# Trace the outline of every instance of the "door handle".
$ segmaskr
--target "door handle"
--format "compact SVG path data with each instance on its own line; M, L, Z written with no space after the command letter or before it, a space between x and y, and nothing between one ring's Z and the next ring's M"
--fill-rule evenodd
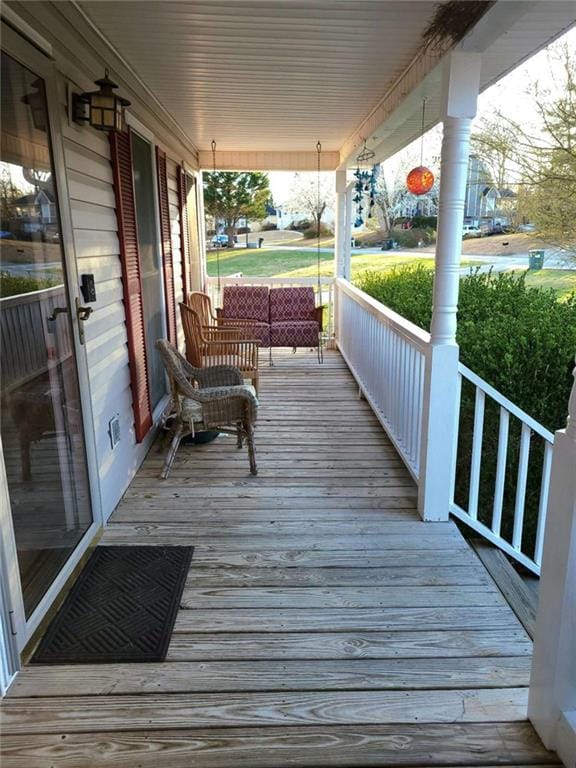
M51 316L50 314L47 318L48 321L55 321L57 317L59 314L63 314L68 312L68 308L62 307L54 307Z
M81 306L80 302L78 297L75 297L76 312L78 319L79 338L81 344L85 344L84 323L90 316L93 311L92 307Z

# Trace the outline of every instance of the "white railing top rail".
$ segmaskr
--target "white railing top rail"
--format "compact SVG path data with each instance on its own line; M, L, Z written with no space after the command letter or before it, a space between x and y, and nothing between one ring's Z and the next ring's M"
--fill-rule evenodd
M404 338L423 353L427 353L430 343L430 334L366 293L343 278L338 278L335 283L340 290L354 300L372 315L385 324L393 326L396 333Z
M0 303L3 309L13 306L18 306L30 303L34 303L38 301L50 298L51 296L55 296L63 292L64 284L62 283L52 287L24 293L2 298L0 298Z
M217 285L219 281L221 285L237 285L243 283L249 285L276 285L280 286L289 284L293 285L314 286L318 284L318 277L280 277L276 276L272 277L235 276L233 275L219 278L214 276L205 276L206 285ZM332 277L320 277L320 285L329 285L333 284L335 279Z
M472 383L511 414L527 425L534 432L550 443L554 444L554 435L528 414L504 396L480 377L460 362L459 364L459 371L463 377Z

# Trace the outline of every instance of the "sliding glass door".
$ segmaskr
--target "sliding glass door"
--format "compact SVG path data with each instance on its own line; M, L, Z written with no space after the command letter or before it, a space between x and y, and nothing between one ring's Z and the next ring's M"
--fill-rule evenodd
M93 522L73 330L74 307L69 302L47 108L45 82L41 71L33 71L3 51L1 65L2 140L0 162L0 328L1 332L0 429L13 529L25 619L30 618Z

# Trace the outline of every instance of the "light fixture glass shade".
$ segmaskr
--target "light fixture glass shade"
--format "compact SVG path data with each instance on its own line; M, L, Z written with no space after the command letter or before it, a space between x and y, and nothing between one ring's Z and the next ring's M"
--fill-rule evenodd
M124 108L130 105L129 101L115 94L114 90L118 87L108 76L107 70L105 77L94 82L100 87L98 91L85 93L76 97L75 119L79 122L87 122L95 129L108 132L117 131L122 131L124 126Z

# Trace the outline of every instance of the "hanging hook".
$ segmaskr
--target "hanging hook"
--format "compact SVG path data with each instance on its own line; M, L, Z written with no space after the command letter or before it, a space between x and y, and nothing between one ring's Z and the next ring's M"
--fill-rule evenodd
M421 135L421 149L420 166L424 165L423 164L423 149L424 135L425 115L426 101L426 97L423 97L422 104L422 112Z
M321 301L321 288L320 265L320 240L321 236L320 229L321 190L320 188L321 160L322 145L320 141L318 141L316 146L317 156L317 276L319 301Z

